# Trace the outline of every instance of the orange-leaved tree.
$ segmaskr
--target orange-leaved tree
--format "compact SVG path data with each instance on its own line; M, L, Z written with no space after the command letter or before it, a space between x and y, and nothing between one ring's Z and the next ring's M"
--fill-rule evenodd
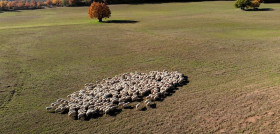
M52 1L50 0L48 0L44 2L45 5L50 6L52 5Z
M17 1L11 1L11 3L12 7L16 7L17 5Z
M30 5L28 1L26 1L24 5L26 9L27 8L30 6Z
M35 8L36 7L36 3L35 0L31 0L30 2L30 6L31 8Z
M41 6L41 2L37 2L36 4L36 8L40 8Z
M52 0L52 4L55 5L59 5L59 0Z
M264 2L264 0L252 0L251 3L250 7L257 8L261 5L260 4Z
M102 22L102 19L105 18L109 18L111 16L111 12L109 8L105 3L93 2L89 8L88 13L90 18L96 18L100 21L98 22Z
M8 1L7 6L7 7L9 10L12 6L13 8L13 3L10 1Z
M21 9L22 8L23 8L25 3L23 2L25 1L21 1L16 3L17 8Z
M2 0L0 2L0 7L2 10L6 7L6 3Z

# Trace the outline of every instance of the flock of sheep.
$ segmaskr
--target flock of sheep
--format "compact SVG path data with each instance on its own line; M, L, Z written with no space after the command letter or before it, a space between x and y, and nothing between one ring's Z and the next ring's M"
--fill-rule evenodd
M154 101L162 99L172 91L176 86L183 85L187 81L186 77L182 74L177 72L169 72L165 71L161 72L157 71L152 71L148 73L127 73L110 78L104 79L100 82L96 84L91 83L89 84L85 84L85 88L79 91L77 91L67 96L68 99L58 99L56 102L52 103L50 107L46 107L48 112L63 113L68 113L69 118L83 120L88 119L96 115L108 114L113 113L118 109L132 107L132 104L137 110L141 110L144 108L153 106ZM135 106L133 102L138 102Z

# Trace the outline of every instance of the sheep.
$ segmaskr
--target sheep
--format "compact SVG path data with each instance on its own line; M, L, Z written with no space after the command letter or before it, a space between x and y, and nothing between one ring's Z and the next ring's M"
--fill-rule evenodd
M140 107L141 104L139 103L135 106L136 108L136 110L141 110Z
M84 120L86 118L90 118L93 114L97 113L102 114L107 114L114 110L118 107L123 108L127 108L131 107L129 103L144 99L145 99L143 106L139 102L136 106L136 110L142 110L145 106L150 107L152 102L157 100L162 99L167 95L169 91L174 89L174 87L182 84L186 81L184 75L180 73L176 72L169 72L165 71L161 72L157 71L152 71L147 74L135 72L136 73L126 73L110 78L104 79L96 84L92 83L85 84L84 88L71 94L67 96L68 100L62 99L57 99L57 101L51 104L51 106L46 108L47 111L51 111L53 110L57 113L63 113L68 111L68 116L75 120L78 114L78 119Z
M138 96L135 96L135 95L131 97L132 102L133 101L137 101L138 100Z
M78 119L81 120L85 120L86 118L85 113L79 113L78 115Z
M75 109L70 109L68 113L68 117L72 119L76 119L77 113Z
M146 106L149 107L151 106L151 102L149 100L147 103L146 101Z
M92 108L93 109L88 109L86 113L86 117L89 118L94 114L95 114L95 110Z
M46 110L50 110L54 108L53 107L46 107Z
M130 104L128 101L127 103L125 103L123 104L123 108L125 108L125 109L130 107L129 103Z

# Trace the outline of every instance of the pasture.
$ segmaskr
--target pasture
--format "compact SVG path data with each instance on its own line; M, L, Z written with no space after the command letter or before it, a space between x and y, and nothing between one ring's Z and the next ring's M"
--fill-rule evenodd
M90 20L87 13L89 7L66 7L8 12L0 12L0 133L157 133L220 133L224 132L237 133L280 133L280 127L280 4L263 4L260 8L270 8L274 10L262 11L242 11L233 7L234 2L197 2L175 3L141 4L132 5L128 4L114 5L109 6L112 12L112 17L105 20L112 20L111 23L100 23L95 20ZM154 70L160 70L177 71L188 76L189 83L161 102L157 102L157 108L144 111L137 111L133 109L127 109L115 116L105 116L87 121L71 120L65 115L47 113L45 107L59 98L65 98L69 94L82 88L84 84L110 77L127 72L147 72Z

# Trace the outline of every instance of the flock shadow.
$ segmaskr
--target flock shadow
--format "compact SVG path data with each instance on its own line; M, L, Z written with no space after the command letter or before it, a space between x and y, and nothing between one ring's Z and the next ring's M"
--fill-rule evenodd
M130 24L128 23L132 24L137 23L140 21L128 20L110 20L102 22L105 23L112 23L123 24L127 23Z

